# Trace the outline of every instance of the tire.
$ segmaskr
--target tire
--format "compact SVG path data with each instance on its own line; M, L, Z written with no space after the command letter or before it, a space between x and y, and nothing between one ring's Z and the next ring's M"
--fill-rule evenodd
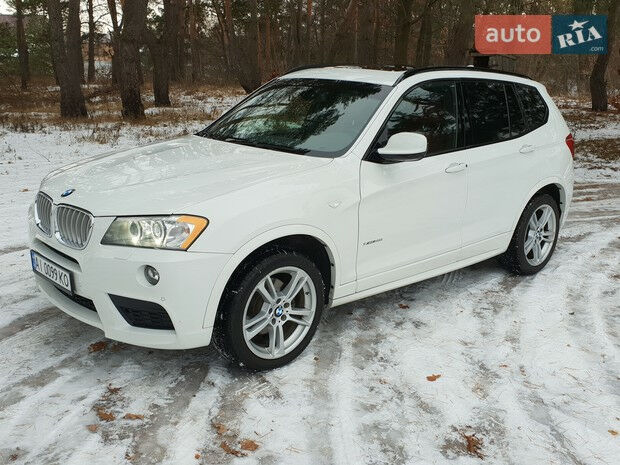
M234 363L251 370L264 370L280 367L295 359L306 347L314 335L324 307L325 297L325 286L320 272L315 264L305 256L293 251L274 249L244 265L231 279L218 310L214 327L213 342L221 354ZM296 294L286 296L287 289ZM268 276L272 285L267 281Z
M519 275L532 275L543 269L553 254L557 241L560 223L560 213L559 208L554 198L548 194L541 194L532 198L524 210L520 218L507 251L499 259L509 271ZM541 225L545 213L550 214L547 223ZM535 213L537 221L532 225L531 221Z

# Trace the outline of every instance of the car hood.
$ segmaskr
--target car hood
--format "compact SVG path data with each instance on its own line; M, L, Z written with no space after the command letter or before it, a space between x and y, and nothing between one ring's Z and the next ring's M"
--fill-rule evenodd
M315 168L331 162L330 158L320 158L262 149L195 136L188 136L140 147L105 154L63 167L49 174L42 183L41 190L52 197L55 203L66 203L86 209L96 216L136 215L186 213L193 213L189 209L203 201L261 182ZM64 198L60 195L69 189L74 189L73 193Z

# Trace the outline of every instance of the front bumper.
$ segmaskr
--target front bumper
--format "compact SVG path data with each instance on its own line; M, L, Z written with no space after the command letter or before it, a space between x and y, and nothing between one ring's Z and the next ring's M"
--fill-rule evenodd
M54 305L75 318L103 330L107 338L140 346L163 349L184 349L205 346L210 343L213 322L203 322L212 287L229 258L228 254L187 252L101 245L100 240L114 218L102 217L95 218L93 229L89 244L81 251L64 246L53 237L46 237L35 224L32 213L29 218L30 242L33 250L71 271L74 279L74 294L92 301L96 310L89 309L79 298L70 298L49 281L35 273L37 285ZM111 299L111 295L150 302L160 305L168 313L174 329L155 329L133 326L123 317ZM160 281L154 286L149 284L144 277L144 265L152 265L159 271Z

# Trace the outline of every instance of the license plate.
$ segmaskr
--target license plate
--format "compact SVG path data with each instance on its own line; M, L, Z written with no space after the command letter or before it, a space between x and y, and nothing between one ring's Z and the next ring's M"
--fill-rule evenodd
M31 259L33 271L46 278L58 286L72 293L72 277L71 272L42 256L34 251L31 251Z

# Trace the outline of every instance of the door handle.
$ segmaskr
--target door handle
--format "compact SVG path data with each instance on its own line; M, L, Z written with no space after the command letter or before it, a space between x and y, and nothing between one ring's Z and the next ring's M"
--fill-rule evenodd
M465 163L451 163L445 170L446 173L454 173L459 172L467 168L468 165Z
M524 144L519 150L520 153L524 153L524 154L533 152L535 149L535 147L534 146L529 144Z

